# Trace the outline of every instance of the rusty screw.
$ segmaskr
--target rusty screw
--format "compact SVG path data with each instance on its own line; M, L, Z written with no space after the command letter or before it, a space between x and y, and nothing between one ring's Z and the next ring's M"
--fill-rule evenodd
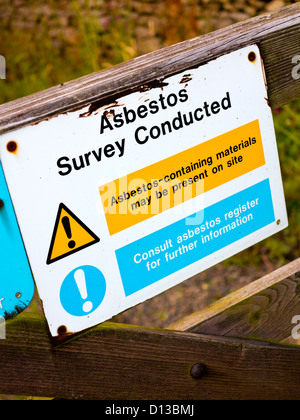
M278 226L279 225L281 221L280 220L279 218L276 222Z
M248 58L250 62L254 62L256 58L256 56L255 52L251 52L248 54Z
M200 379L206 374L207 370L206 366L204 364L200 363L197 363L193 365L190 371L190 373L193 379Z
M4 203L2 199L0 199L0 208L1 210L4 206Z
M9 141L7 145L7 150L12 153L16 151L17 149L17 143L14 141Z
M61 327L58 327L57 331L58 335L59 335L61 336L66 334L67 332L67 327L63 325L59 326Z

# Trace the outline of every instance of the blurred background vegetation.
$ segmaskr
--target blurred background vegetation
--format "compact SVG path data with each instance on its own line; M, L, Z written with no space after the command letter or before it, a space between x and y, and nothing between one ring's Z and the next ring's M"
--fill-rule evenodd
M34 0L0 0L0 54L6 58L7 70L7 80L0 80L0 104L47 88L93 72L108 68L143 54L229 25L263 13L277 10L296 1L226 0L217 1L200 0L51 0L44 2ZM262 274L298 257L299 253L300 233L299 191L300 181L300 99L274 112L274 122L276 131L290 227L226 261L222 265L222 277L227 276L226 284L241 277L241 272L235 271L243 267L260 267ZM206 278L201 280L201 287L204 294L215 272L209 271ZM230 285L209 297L205 303L220 297L224 293L233 289ZM255 273L246 280L258 278L259 269ZM160 316L165 322L167 316L161 309ZM181 291L186 286L178 286Z

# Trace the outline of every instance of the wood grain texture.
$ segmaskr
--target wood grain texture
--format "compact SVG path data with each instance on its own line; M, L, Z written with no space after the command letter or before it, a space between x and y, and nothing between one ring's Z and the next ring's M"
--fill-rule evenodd
M292 318L296 315L300 315L300 258L252 283L232 293L201 311L199 311L169 326L169 329L205 334L209 334L232 337L246 338L266 340L270 340L279 342L287 338L291 335L292 327Z
M0 106L0 133L15 129L25 125L35 123L63 112L67 112L110 97L112 103L114 96L127 93L140 86L205 63L220 56L256 42L260 47L265 67L270 101L272 108L277 108L300 96L300 79L295 80L292 76L292 58L300 52L300 5L296 4L273 13L259 16L208 34L161 49L157 51L137 58L108 70L92 74Z
M25 313L7 323L7 340L0 340L0 393L53 397L69 399L149 399L168 400L179 399L183 400L196 399L294 399L300 396L300 348L291 346L281 346L253 341L223 338L109 323L105 323L58 347L51 345L45 321L42 316ZM206 374L202 379L196 380L191 377L190 370L195 363L203 363L206 367Z

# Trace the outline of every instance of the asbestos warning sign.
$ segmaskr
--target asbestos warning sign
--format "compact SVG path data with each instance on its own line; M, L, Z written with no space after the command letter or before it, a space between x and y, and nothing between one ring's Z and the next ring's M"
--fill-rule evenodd
M263 64L258 46L251 45L206 63L112 96L20 129L2 136L0 140L0 156L25 245L51 334L55 337L62 330L77 332L98 324L125 310L162 292L285 228L288 224L271 108L269 104ZM10 153L5 146L13 138L18 145L17 153Z
M73 213L62 203L61 203L59 207L54 229L49 252L47 259L47 264L51 264L58 260L81 250L98 242L99 242L99 238Z

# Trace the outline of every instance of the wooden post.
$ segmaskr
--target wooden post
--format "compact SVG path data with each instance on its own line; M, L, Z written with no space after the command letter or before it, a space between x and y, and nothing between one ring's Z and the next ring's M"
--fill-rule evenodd
M271 343L156 329L109 323L105 323L55 348L51 343L43 316L25 313L7 322L7 339L0 341L1 362L0 367L0 393L71 399L135 400L137 399L148 400L261 399L298 399L300 394L300 351L299 347L276 345ZM198 380L190 374L193 366L199 363L204 366L205 372Z

